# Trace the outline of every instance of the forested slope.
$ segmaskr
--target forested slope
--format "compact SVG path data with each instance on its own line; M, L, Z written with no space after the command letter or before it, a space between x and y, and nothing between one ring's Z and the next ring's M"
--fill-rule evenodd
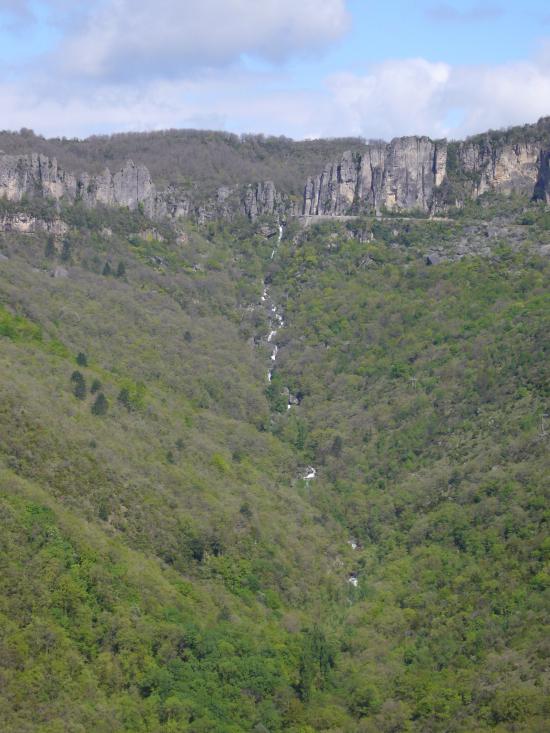
M0 150L8 154L19 154L41 153L57 160L65 169L75 173L86 171L99 174L107 166L113 170L122 167L129 158L148 167L155 183L161 188L169 184L197 188L199 194L212 195L222 185L247 184L265 180L273 180L277 188L301 197L306 177L348 149L362 150L366 142L359 138L344 138L297 141L283 137L266 137L262 135L237 135L223 132L196 130L172 130L144 133L124 133L108 136L93 136L84 140L60 138L49 139L34 134L30 129L19 132L0 131Z
M0 238L0 463L2 502L0 626L0 723L7 732L167 731L219 732L544 731L548 716L545 642L548 619L548 333L549 218L541 206L517 198L488 200L448 222L359 220L301 228L291 222L277 247L274 221L237 221L172 231L129 211L66 209L59 213L69 230L63 235L3 233ZM279 353L270 384L269 316L261 300L265 279L286 323L276 336ZM315 480L303 480L308 465L316 468Z

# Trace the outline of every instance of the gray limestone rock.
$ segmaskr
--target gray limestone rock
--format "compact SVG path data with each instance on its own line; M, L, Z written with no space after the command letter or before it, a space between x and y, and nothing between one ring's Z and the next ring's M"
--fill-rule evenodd
M326 165L321 175L307 180L304 193L303 216L325 215L343 215L368 210L374 211L403 209L429 211L434 189L441 184L445 176L446 164L446 142L436 143L424 137L395 138L391 143L370 145L363 153L345 152L338 163Z
M346 151L338 161L328 162L320 173L306 180L301 206L269 180L243 186L223 186L212 196L199 199L196 190L183 191L175 185L158 191L146 166L129 161L112 174L109 168L96 175L70 173L63 170L56 160L41 154L7 155L0 152L0 197L17 203L27 198L48 198L55 201L82 202L86 207L119 206L141 211L154 220L194 217L200 224L218 218L230 219L242 214L253 221L262 216L271 216L283 222L292 216L345 216L351 214L420 211L430 215L450 205L462 205L468 196L476 197L488 191L527 193L550 203L550 127L547 120L542 120L537 127L538 133L517 142L506 142L517 138L489 134L452 144L423 137L406 137L362 146L360 151ZM21 220L14 227L24 227L28 224Z
M540 145L533 143L524 143L512 145L501 145L484 139L476 142L465 141L459 145L457 155L459 168L470 180L470 196L478 196L488 191L496 191L508 193L517 192L532 194L538 177L540 157Z
M57 237L62 236L69 230L67 224L60 219L44 220L30 215L24 212L0 215L0 231L9 232L17 232L25 234L39 232L46 232L52 234Z
M444 196L445 186L450 179L460 180L459 197L476 197L488 191L506 193L517 192L537 197L550 203L550 151L539 142L505 143L488 135L453 145L452 165L449 158L449 146L445 140L433 141L426 137L405 137L392 140L389 144L379 143L369 145L361 152L345 152L339 162L327 164L321 174L307 179L304 190L302 216L338 216L368 212L398 211L407 212L416 210L432 214L451 204L461 206L464 200L446 201Z
M288 212L289 204L288 198L277 191L273 181L264 181L246 187L242 198L241 207L241 212L253 221L263 215L276 215L280 218L284 216Z

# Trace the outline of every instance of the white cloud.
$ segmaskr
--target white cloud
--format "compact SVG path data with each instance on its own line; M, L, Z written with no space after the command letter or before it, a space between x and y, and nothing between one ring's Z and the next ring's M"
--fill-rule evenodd
M432 63L422 59L389 61L376 66L366 75L342 74L334 75L328 79L328 86L343 117L342 121L348 132L369 137L386 138L391 135L417 132L443 134L442 120L443 96L452 75L452 67L443 63Z
M238 61L244 54L270 60L327 44L341 34L346 24L346 0L304 0L294 8L294 0L200 0L157 0L158 22L154 21L151 2L135 0L129 12L130 0L104 0L101 13L93 3L91 15L84 24L73 13L66 22L65 71L53 74L46 62L41 73L30 67L17 75L17 83L0 82L1 126L7 128L31 127L46 135L84 136L91 133L193 126L305 137L361 135L368 138L387 138L408 134L460 137L490 128L529 122L550 113L550 40L541 44L536 58L506 64L480 65L455 65L418 58L390 60L371 66L364 74L341 72L327 77L324 88L313 81L311 88L297 89L297 75L304 72L300 65L254 67ZM70 0L48 0L51 11L59 12ZM0 0L0 8L8 8L7 0Z
M9 129L30 127L47 136L81 137L94 133L107 133L131 130L149 130L190 127L212 129L226 129L239 132L260 132L277 135L282 134L297 137L322 135L325 130L323 126L328 117L330 99L319 92L288 91L275 88L275 78L265 74L260 76L240 71L208 75L198 80L152 80L136 86L114 83L92 86L77 93L70 87L49 92L42 83L32 91L17 84L0 84L0 99L2 103L2 128Z
M345 0L219 0L106 0L98 5L94 5L80 26L75 28L60 50L59 61L65 72L97 78L152 78L156 76L173 77L188 74L190 70L224 66L238 61L244 54L270 61L281 61L288 57L322 49L342 36L349 26L350 19Z
M538 59L492 66L455 66L418 59L389 61L373 67L366 75L340 74L330 78L327 83L342 117L341 125L343 130L368 137L388 137L407 134L426 134L435 137L447 136L458 137L489 129L528 122L550 113L550 69L542 54Z

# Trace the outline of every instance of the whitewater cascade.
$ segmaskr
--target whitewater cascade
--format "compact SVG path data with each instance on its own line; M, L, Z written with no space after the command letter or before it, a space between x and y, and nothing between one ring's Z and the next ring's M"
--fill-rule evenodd
M268 312L269 331L266 337L266 341L271 346L271 352L270 356L271 366L267 373L267 377L268 383L272 381L273 376L279 351L279 346L274 341L281 328L285 327L285 321L278 305L272 302L268 285L264 279L264 286L260 300L260 304L266 308ZM308 466L301 477L304 480L308 483L317 477L317 471L313 466ZM282 225L279 225L279 232L276 246L272 250L270 259L273 260L282 239L284 231ZM289 411L297 400L292 401L289 393L287 407Z
M270 330L267 336L267 341L271 346L271 354L270 358L273 363L267 374L267 380L271 383L279 348L273 341L279 331L284 325L284 320L282 316L278 311L278 306L272 303L269 294L269 286L264 282L264 288L262 292L261 303L267 305L269 316L269 326ZM273 260L284 233L283 227L279 224L278 231L279 229L277 244L273 249L271 255L271 260Z

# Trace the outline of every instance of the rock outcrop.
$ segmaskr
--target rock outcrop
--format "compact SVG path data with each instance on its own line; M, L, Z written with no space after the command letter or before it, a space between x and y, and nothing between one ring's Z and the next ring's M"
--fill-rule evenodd
M362 153L346 152L338 163L327 165L320 176L308 179L305 190L303 212L304 216L327 215L345 215L365 210L400 209L429 211L434 189L442 183L446 170L447 142L434 142L426 138L407 137L396 139L388 144L371 145Z
M534 126L527 127L523 140L510 137L505 133L488 134L458 143L431 140L425 137L407 137L395 139L391 143L367 145L362 151L344 153L340 160L327 165L320 175L308 179L305 185L302 216L338 216L368 212L399 211L408 212L418 210L427 213L434 213L453 205L461 205L467 198L479 196L489 191L504 193L516 192L550 201L549 147L550 143L550 118L545 118Z
M55 160L39 154L16 156L0 154L0 197L17 203L26 198L42 198L73 203L79 201L91 209L99 205L128 207L131 211L139 208L152 219L175 219L193 216L201 222L216 218L231 218L239 213L253 220L262 215L276 215L280 218L287 215L291 208L290 200L275 189L274 183L269 181L247 186L244 190L224 186L218 189L216 196L200 204L193 204L190 195L172 186L163 191L157 190L146 167L129 161L113 175L108 168L98 175L92 176L85 172L78 175L64 171Z
M157 192L147 168L129 161L113 175L107 167L100 175L92 176L85 172L79 175L64 171L55 160L43 155L32 154L24 156L0 155L0 197L17 202L27 198L42 198L71 203L80 201L90 209L99 205L112 206L123 206L133 210L140 208L151 218L185 215L189 212L186 201L176 197L172 188L162 195Z
M7 232L31 233L42 232L46 232L55 236L60 237L67 233L69 228L65 222L58 218L47 220L21 212L17 213L0 215L0 232Z
M4 155L0 156L0 196L12 201L19 201L25 197L40 197L58 200L65 196L72 200L76 198L77 184L76 177L61 170L55 160L39 154L33 154L25 156L16 156Z
M513 192L532 194L538 177L541 149L536 143L520 143L512 145L502 145L483 140L479 142L465 142L459 144L457 154L458 170L466 176L471 182L469 193L473 196L479 196L488 191Z
M252 220L264 215L275 216L280 220L287 218L289 216L294 216L298 214L297 208L290 198L276 189L275 184L271 181L267 181L247 186L244 193L241 197L241 212Z
M71 203L80 200L86 205L92 207L102 204L108 206L126 206L131 209L135 209L142 204L147 213L154 214L158 204L156 191L146 167L129 161L114 176L107 168L102 174L94 176L84 173L78 176L61 169L56 160L43 155L33 154L24 156L0 155L0 196L12 201L20 201L24 198L48 198L58 201L64 199Z
M461 142L434 141L426 137L403 137L384 143L362 145L359 150L345 152L338 161L327 164L321 174L307 179L301 205L269 180L242 186L221 186L212 197L199 194L200 186L186 190L172 185L159 192L146 166L129 161L113 174L108 168L98 175L67 172L54 159L41 154L17 155L0 154L0 197L16 203L25 199L40 198L71 203L80 202L86 207L119 206L142 210L152 220L193 218L199 222L245 216L253 221L262 216L274 217L280 222L292 216L345 216L350 214L417 211L434 214L490 191L507 193L518 192L550 202L550 118L544 118L534 125L499 133L489 133ZM13 228L25 227L25 222L13 221Z

